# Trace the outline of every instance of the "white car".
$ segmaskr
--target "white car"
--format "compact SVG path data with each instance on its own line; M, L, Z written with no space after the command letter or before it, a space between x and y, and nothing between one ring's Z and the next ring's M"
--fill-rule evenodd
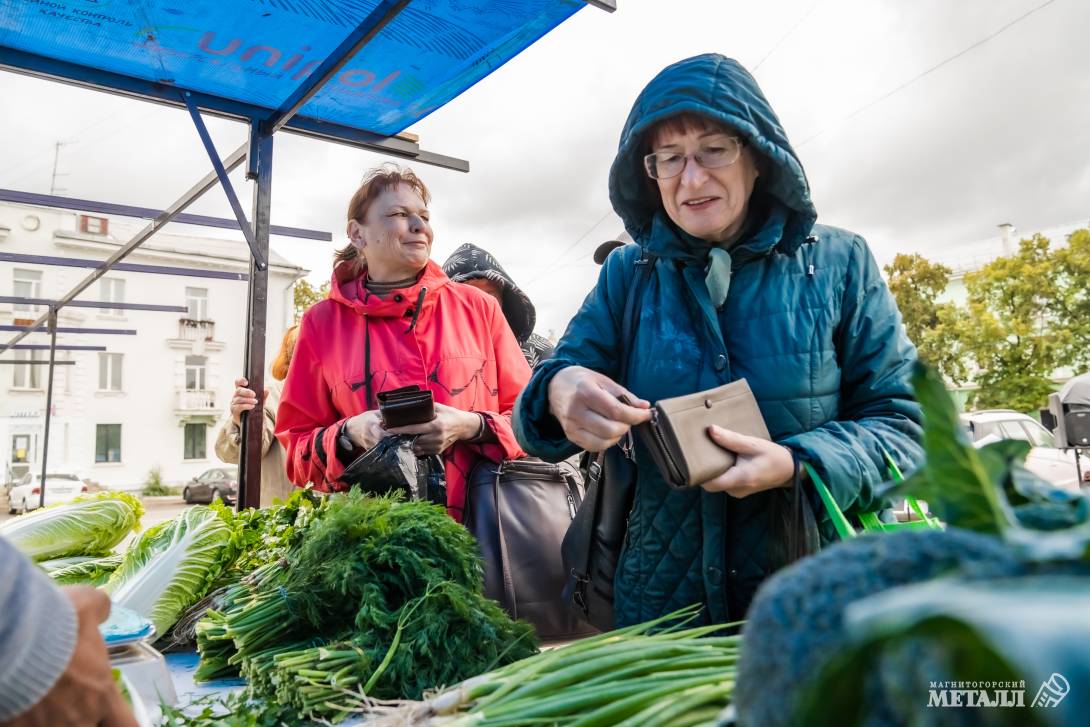
M1029 442L1033 446L1026 460L1026 467L1041 478L1065 490L1080 492L1080 486L1074 451L1056 449L1054 435L1032 417L1010 410L986 410L961 414L961 420L968 430L975 446L982 446L991 441L1003 439L1017 439ZM1084 483L1090 483L1090 458L1084 455L1081 459L1082 478Z
M26 513L39 507L41 496L41 473L28 473L9 491L9 513ZM68 502L89 490L76 475L67 473L51 473L46 476L45 499L46 506Z

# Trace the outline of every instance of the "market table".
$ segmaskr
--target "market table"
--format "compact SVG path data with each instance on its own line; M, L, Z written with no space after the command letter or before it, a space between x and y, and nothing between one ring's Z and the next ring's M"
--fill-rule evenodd
M224 697L232 693L241 691L247 683L242 678L217 680L205 683L195 683L193 676L199 664L200 656L196 651L182 651L164 654L167 668L177 696L176 708L183 709L209 697ZM574 642L570 640L542 642L541 649L546 650L563 646ZM364 718L355 718L339 723L345 727L351 727L365 724L368 720ZM147 704L154 724L161 715L158 705Z
M176 707L182 709L210 697L224 697L232 693L240 691L245 687L245 679L226 679L197 684L193 677L200 660L199 654L195 651L164 653L168 670L177 695ZM341 723L345 727L364 724L366 720L361 718L347 720ZM153 721L159 719L160 711L157 705L148 705Z

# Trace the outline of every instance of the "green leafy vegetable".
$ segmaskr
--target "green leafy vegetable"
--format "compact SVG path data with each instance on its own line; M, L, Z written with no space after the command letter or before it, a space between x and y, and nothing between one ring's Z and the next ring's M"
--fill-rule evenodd
M194 700L184 709L162 704L162 720L159 727L304 727L320 724L298 716L297 711L292 707L256 700L242 692L236 692L225 696L211 695Z
M926 464L895 490L896 494L911 495L928 502L929 507L943 522L965 529L994 534L1003 532L1015 520L1009 506L1001 496L1000 483L1005 474L1007 462L1016 457L1023 458L1028 449L1025 443L998 442L978 450L974 448L960 423L956 410L941 378L935 370L918 363L912 378L916 396L922 406L924 417L923 445L927 456Z
M351 640L274 654L271 681L278 702L295 705L303 714L331 716L365 710L372 699L419 699L425 691L440 685L451 684L494 667L535 653L535 635L527 623L511 621L497 604L479 593L450 582L439 582L399 610L398 622L392 634L384 630L359 631ZM331 708L331 704L342 704L342 709Z
M70 557L57 558L38 562L36 565L47 573L77 565L91 561L97 560L98 556L68 556Z
M296 489L287 499L275 501L269 508L248 508L237 512L217 501L210 506L233 529L232 550L235 554L229 567L215 582L206 596L194 604L180 617L171 631L156 645L162 650L191 649L197 642L197 625L211 610L222 611L230 608L238 598L250 591L241 584L244 577L280 560L292 548L299 544L308 528L323 511L326 502L308 490ZM207 680L238 676L238 666L225 664L231 653L230 642L213 644L209 635L205 640L205 646L209 651L199 667L198 678Z
M105 585L115 604L132 609L153 622L157 633L164 634L187 608L202 598L223 569L231 554L230 547L233 531L215 512L206 507L196 505L176 518L149 529L126 553L121 565Z
M1042 561L1090 560L1090 495L1067 493L1057 490L1025 469L1022 462L1030 447L1026 442L1003 440L976 449L971 445L959 423L953 402L935 371L919 363L912 378L924 415L924 445L927 463L905 482L890 489L889 494L915 496L926 501L934 513L947 525L1001 536L1027 560Z
M101 558L88 560L53 570L49 575L58 585L79 585L102 586L107 582L113 573L121 564L124 555L116 554Z
M13 519L0 525L0 534L35 562L71 556L105 556L132 531L139 529L139 520L144 511L139 499L122 492L103 492L78 498L68 503L47 507Z
M248 680L252 695L294 705L296 712L315 717L339 719L365 708L376 697L416 697L428 690L535 652L536 642L529 624L513 622L499 606L483 597L480 559L472 536L439 507L423 502L405 502L353 493L327 498L299 540L280 550L283 555L226 588L220 605L197 624L197 644L202 657L195 679L219 678L238 670Z
M872 723L879 705L903 724L937 724L953 710L928 708L933 683L966 682L962 700L1009 702L1004 708L973 708L986 724L1018 726L1080 724L1090 709L1090 693L1077 687L1090 679L1090 663L1084 647L1090 637L1090 579L1083 577L1034 576L1015 579L968 583L932 582L901 588L860 601L849 609L846 619L852 641L814 681L801 710L808 725L848 725ZM1071 688L1060 702L1045 709L1031 707L1040 687L1057 673ZM990 682L1024 684L1021 696L1009 689L975 688Z

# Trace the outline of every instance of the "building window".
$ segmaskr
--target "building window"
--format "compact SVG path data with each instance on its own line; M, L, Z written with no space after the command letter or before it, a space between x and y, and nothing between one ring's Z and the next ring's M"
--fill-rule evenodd
M122 391L122 370L123 354L117 353L109 353L99 352L99 391Z
M98 235L106 235L108 231L108 218L85 215L80 215L79 220L79 228L81 232Z
M31 462L32 458L31 444L32 442L30 434L16 434L12 436L11 460L12 464L27 464Z
M96 429L96 448L95 459L96 463L111 462L121 462L121 424L97 424Z
M200 423L186 423L184 427L184 459L190 460L197 459L206 459L206 443L207 425Z
M199 288L185 287L186 305L188 309L187 315L190 320L201 321L209 320L208 313L208 290L205 288Z
M207 390L206 382L207 362L207 357L190 355L185 357L185 388L189 391Z
M43 365L13 365L13 388L22 389L41 389L42 385ZM17 349L12 353L15 361L42 361L46 360L47 351L37 350Z
M104 302L125 303L125 280L118 278L102 278L100 282L100 300ZM100 310L102 315L119 316L123 315L123 310L119 308L110 308Z
M41 298L41 287L42 273L39 271L15 268L13 272L13 295L17 297L30 298ZM36 312L40 311L40 306L18 302L13 305L14 311Z

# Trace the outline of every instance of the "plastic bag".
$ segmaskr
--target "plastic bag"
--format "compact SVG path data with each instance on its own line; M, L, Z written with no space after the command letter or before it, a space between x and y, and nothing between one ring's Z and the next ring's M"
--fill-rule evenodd
M424 500L446 506L445 468L440 457L436 455L417 456L413 450L414 437L405 435L394 435L382 439L376 445L353 461L345 470L340 480L367 493L382 495L400 491L410 500Z

